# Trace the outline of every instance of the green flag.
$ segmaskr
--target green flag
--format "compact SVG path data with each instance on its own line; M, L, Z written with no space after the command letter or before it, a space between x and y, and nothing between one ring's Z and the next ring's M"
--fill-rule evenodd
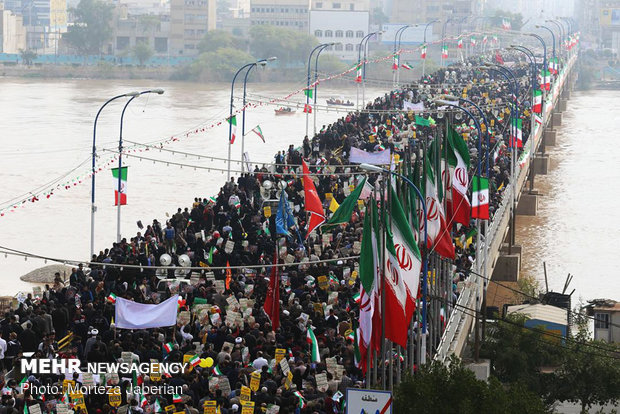
M313 97L313 89L311 88L307 88L309 89L304 89L304 93L308 98L312 99Z
M415 119L416 125L423 126L430 126L431 124L430 120L420 116L416 115Z
M323 225L323 231L329 231L334 227L340 224L344 224L349 222L354 209L360 196L362 190L366 182L366 178L364 178L357 186L351 194L345 198L345 199L340 205L326 224Z

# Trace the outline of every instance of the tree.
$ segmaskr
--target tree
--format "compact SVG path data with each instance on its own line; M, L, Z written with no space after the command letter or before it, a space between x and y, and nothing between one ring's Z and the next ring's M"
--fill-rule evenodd
M245 64L255 61L253 57L244 52L234 48L221 48L216 51L204 53L200 55L198 60L193 63L190 68L188 78L195 80L226 81L231 81L237 70Z
M133 54L136 59L138 59L139 63L141 66L153 56L154 52L150 45L145 42L138 42L133 50Z
M380 28L382 28L384 24L388 23L389 21L389 17L384 13L382 8L380 7L376 7L371 11L370 18L370 24L372 25L376 25Z
M513 387L504 387L496 378L490 378L488 382L477 380L473 372L465 367L456 357L452 357L448 367L436 361L425 365L412 377L406 378L395 391L394 412L401 414L426 413L457 413L461 414L512 413L544 413L548 412L540 398L518 384Z
M296 67L303 67L307 62L310 51L317 45L317 41L314 37L296 30L267 25L257 25L251 27L249 31L250 37L250 53L257 58L267 58L273 56L277 57L280 65L283 67L291 66Z
M495 10L494 16L491 17L490 21L493 26L502 27L502 21L505 19L509 20L511 24L511 30L519 31L523 25L523 17L521 13L512 13L507 11L501 10Z
M209 31L201 40L198 45L198 48L201 53L210 52L214 52L222 48L233 48L245 50L245 40L241 38L234 36L228 32L221 30L216 30L212 31Z
M103 46L111 36L112 32L111 26L112 14L112 5L100 0L81 0L77 7L70 10L74 17L74 24L68 27L67 33L64 34L64 38L82 55L95 54L99 54Z

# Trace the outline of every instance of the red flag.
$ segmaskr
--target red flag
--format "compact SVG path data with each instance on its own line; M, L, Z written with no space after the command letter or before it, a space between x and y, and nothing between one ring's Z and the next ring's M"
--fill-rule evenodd
M269 285L264 305L264 310L271 320L272 326L272 330L275 331L279 328L280 323L279 314L279 307L280 303L279 296L279 279L276 265L278 261L277 247L274 253L273 267L271 271Z
M303 112L306 113L312 113L312 106L309 104L304 104L304 108Z
M321 201L319 197L314 183L310 177L310 173L305 160L302 160L303 174L303 181L305 200L305 209L310 215L306 238L313 230L317 228L325 222L325 216Z
M504 61L499 51L496 51L495 59L497 63L503 65L504 63Z
M226 274L225 286L228 291L230 288L230 283L232 278L232 274L229 262L227 259Z

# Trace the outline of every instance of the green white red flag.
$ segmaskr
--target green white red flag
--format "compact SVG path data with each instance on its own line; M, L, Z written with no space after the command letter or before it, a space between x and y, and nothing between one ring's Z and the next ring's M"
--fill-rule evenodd
M455 251L451 236L451 230L447 227L444 210L438 196L438 191L435 182L435 173L431 164L427 159L426 165L425 200L427 212L427 222L428 248L433 249L439 254L445 258L454 259L455 255ZM424 234L424 218L422 210L419 210L420 233Z
M112 172L114 180L115 195L114 198L115 202L114 206L121 205L127 205L127 167L122 167L120 177L120 193L119 190L119 168L112 168Z
M319 363L321 362L319 346L318 347L318 342L313 331L311 327L308 327L307 332L307 336L306 341L310 344L311 350L311 358L312 362Z
M536 113L542 113L542 91L538 90L534 90L533 99L533 112Z
M442 58L448 58L448 47L447 45L443 45L442 48Z
M516 148L523 148L522 127L522 120L513 118L511 122L511 131L510 148L514 147L515 143L516 138Z
M424 60L425 58L426 60L427 50L427 46L426 44L422 46L421 51L420 58Z
M250 131L254 132L257 136L258 135L261 140L265 143L265 139L262 131L259 125L258 125Z
M451 219L455 222L469 227L471 207L467 193L469 186L469 178L468 173L470 166L470 157L467 145L461 136L450 126L447 138L448 148L447 152L448 162L451 167L451 175L450 179L452 200L451 205ZM446 192L450 191L447 187Z
M489 219L489 201L488 178L478 176L474 176L472 186L472 217L487 220Z
M229 144L233 145L236 138L236 134L237 126L236 115L233 115L233 116L227 119L227 121L230 125L230 139Z

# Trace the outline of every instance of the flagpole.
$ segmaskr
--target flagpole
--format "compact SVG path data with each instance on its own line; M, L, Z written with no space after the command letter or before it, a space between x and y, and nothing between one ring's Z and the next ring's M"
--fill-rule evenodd
M385 274L385 258L386 236L386 231L384 219L386 212L385 199L386 189L384 176L380 174L381 180L380 192L381 202L380 216L378 221L381 235L380 240L380 258L381 264L379 273L381 277L380 285L381 313L381 353L380 357L382 390L386 390L386 375L385 358L386 350L385 325Z

